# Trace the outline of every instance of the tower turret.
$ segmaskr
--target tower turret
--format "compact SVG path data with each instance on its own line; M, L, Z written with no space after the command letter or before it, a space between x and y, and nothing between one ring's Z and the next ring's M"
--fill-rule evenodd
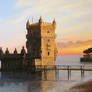
M5 53L7 56L9 53L9 51L7 47Z
M26 29L29 29L30 24L29 19L26 24Z
M55 30L56 28L56 20L54 18L53 22L53 26Z
M24 45L21 50L21 55L27 54L26 53L26 52L24 48Z
M15 47L14 54L17 54L17 49Z
M42 23L43 21L41 16L40 15L39 23Z
M1 47L0 48L0 58L3 54L3 51Z

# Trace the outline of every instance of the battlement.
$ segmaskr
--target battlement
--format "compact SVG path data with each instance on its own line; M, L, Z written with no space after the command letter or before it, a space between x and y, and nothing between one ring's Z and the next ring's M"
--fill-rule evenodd
M20 55L18 54L22 55L26 54L26 50L25 50L24 46L23 46L20 53L18 53L16 47L15 49L12 54L11 52L10 54L10 50L9 52L8 48L6 48L5 53L2 49L1 47L0 49L0 56L7 55Z
M28 22L27 20L26 26L27 30L31 28L38 27L36 28L43 26L50 26L54 28L55 30L56 28L56 23L55 18L52 23L44 22L41 17L40 17L39 21L37 23L33 23L31 24L28 19Z

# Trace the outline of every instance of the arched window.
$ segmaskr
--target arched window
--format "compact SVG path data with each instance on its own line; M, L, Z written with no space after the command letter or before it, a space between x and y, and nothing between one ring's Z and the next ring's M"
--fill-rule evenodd
M50 54L50 52L48 52L48 57Z
M48 29L47 33L50 33Z
M50 39L48 39L48 42L50 42Z

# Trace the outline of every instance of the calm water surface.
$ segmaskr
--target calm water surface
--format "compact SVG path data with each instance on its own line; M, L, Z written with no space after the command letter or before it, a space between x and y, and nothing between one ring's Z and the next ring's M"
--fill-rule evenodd
M25 74L27 73L13 73L15 74L9 73L0 73L0 92L69 92L68 89L69 88L73 85L77 83L81 83L80 82L92 79L91 76L92 76L92 72L85 72L85 76L84 79L81 79L81 77L80 72L76 71L77 72L73 71L72 72L71 80L68 80L67 75L67 71L59 71L59 80L55 80L55 73L52 71L51 71L47 73L48 77L49 80L44 80L43 75L44 77L44 73L42 76L40 74L36 74L32 75L29 73ZM57 58L55 64L58 65L82 65L80 64L87 65L92 65L91 63L80 63L80 57L82 57L78 55L75 55L71 56L57 56Z

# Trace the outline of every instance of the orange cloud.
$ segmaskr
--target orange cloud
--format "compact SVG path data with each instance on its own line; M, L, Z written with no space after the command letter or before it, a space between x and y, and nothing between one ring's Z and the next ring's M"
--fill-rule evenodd
M81 55L79 54L83 54L83 51L88 48L92 47L92 40L87 40L89 41L83 41L71 42L73 41L64 43L63 42L61 43L57 43L58 53L58 55L63 54L63 55L67 54L71 55L70 54L74 55L72 54L76 55L75 54ZM62 43L63 43L63 44L62 45Z

